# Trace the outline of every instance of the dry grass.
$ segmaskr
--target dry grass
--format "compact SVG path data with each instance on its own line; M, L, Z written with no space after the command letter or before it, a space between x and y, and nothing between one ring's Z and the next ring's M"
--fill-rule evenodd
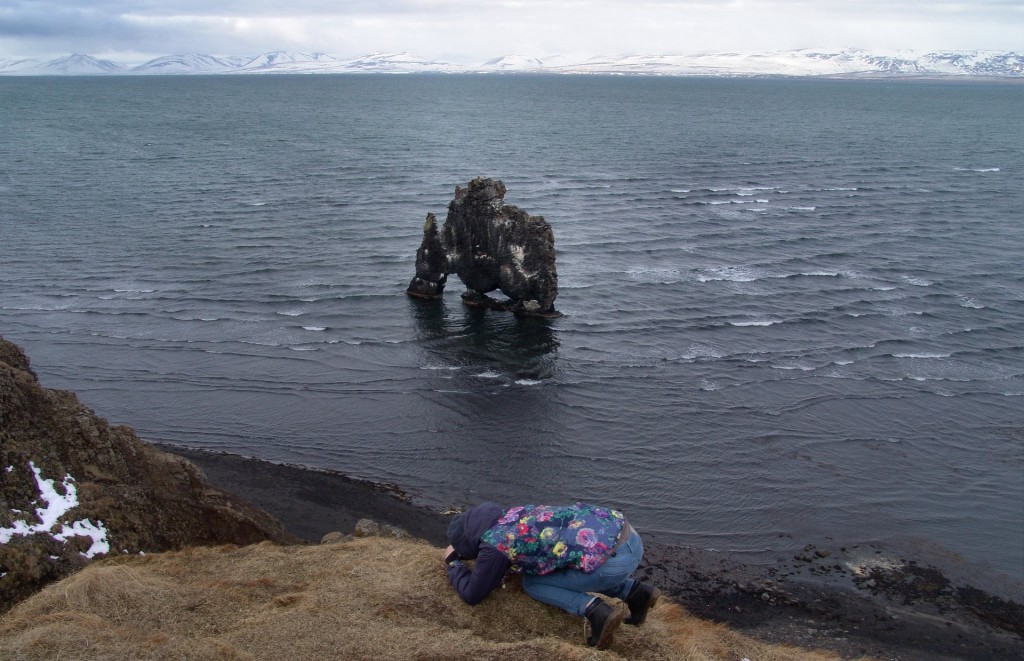
M101 561L31 597L0 618L0 659L347 659L472 660L597 659L771 661L775 660L822 661L833 655L764 644L688 615L682 608L662 600L642 628L621 627L610 650L599 652L583 645L582 620L531 600L514 585L498 591L475 608L464 605L447 583L437 548L415 541L375 538L315 547L277 546L268 543L245 547L194 548L172 553Z

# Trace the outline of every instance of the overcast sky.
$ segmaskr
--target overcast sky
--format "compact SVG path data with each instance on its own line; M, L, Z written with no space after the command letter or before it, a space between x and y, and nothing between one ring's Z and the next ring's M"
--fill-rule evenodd
M0 56L54 57L74 52L138 62L164 54L205 53L219 55L254 55L273 50L296 50L353 56L380 51L406 51L425 58L472 64L503 54L588 56L593 55L662 54L856 47L871 49L969 49L1024 50L1024 0L639 0L308 0L0 0Z

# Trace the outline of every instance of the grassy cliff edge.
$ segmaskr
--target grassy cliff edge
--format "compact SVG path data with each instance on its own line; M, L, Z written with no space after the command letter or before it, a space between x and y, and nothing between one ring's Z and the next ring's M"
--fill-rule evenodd
M755 641L720 625L697 619L667 600L655 607L643 628L621 626L610 649L600 652L584 646L581 620L529 599L513 579L475 608L464 605L450 587L439 559L440 549L422 541L376 537L316 546L282 546L268 542L247 546L198 547L151 555L115 557L97 562L30 597L0 618L0 657L15 659L89 658L94 659L268 659L291 658L507 660L548 659L823 660L838 657Z

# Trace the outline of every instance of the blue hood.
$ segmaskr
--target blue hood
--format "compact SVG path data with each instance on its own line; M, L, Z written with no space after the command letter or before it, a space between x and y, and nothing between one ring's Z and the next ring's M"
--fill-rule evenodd
M449 527L448 536L449 541L461 558L472 559L477 557L479 550L480 538L483 533L494 525L504 512L504 508L494 502L484 502L454 517Z

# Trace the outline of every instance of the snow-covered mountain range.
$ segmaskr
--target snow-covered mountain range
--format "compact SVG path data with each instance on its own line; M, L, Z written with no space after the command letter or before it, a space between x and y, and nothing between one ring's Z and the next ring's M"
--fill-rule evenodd
M77 54L48 61L28 58L0 60L0 75L78 75L241 74L286 73L296 74L377 72L382 73L530 73L741 77L764 76L823 77L981 77L1024 78L1024 55L1009 51L952 51L930 52L911 51L875 52L853 49L838 51L803 50L755 53L727 53L692 55L636 55L592 58L581 61L572 61L562 56L540 58L522 55L506 55L488 60L478 65L465 65L426 60L408 53L375 53L354 58L340 58L328 54L276 51L253 57L224 57L200 54L163 56L134 66Z

